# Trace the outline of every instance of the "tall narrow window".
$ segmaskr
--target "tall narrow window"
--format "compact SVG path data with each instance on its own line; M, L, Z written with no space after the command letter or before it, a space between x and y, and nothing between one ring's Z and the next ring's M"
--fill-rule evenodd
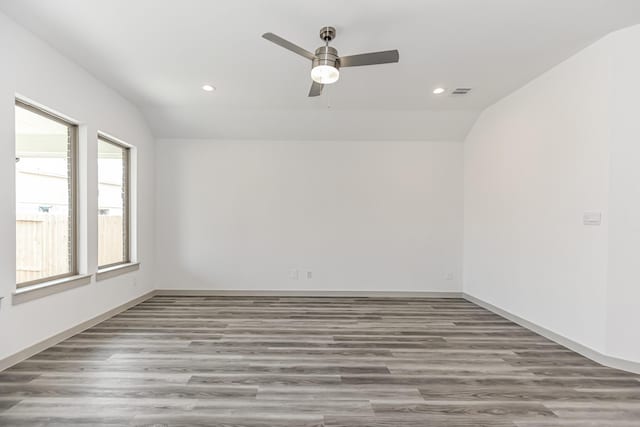
M130 262L129 249L129 204L130 148L99 135L98 142L98 189L99 193L98 202L98 263L100 269Z
M16 274L17 286L21 287L74 275L77 274L76 261L76 174L77 126L54 115L20 101L16 101L15 111L16 173Z

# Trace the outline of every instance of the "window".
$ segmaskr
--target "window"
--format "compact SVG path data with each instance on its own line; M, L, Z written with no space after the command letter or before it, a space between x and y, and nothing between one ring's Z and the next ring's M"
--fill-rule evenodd
M130 262L129 249L129 192L130 162L130 149L125 146L100 135L98 139L98 265L100 269Z
M16 179L16 276L17 286L21 287L74 275L77 274L76 255L76 172L77 126L38 108L16 100L15 109Z

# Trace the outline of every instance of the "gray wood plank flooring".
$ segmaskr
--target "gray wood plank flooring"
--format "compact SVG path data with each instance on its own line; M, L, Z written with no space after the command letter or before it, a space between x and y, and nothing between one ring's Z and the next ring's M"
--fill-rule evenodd
M640 426L640 377L600 365L463 299L411 298L216 297L180 297L156 296L7 370L0 373L0 426L151 426L298 427L472 427Z

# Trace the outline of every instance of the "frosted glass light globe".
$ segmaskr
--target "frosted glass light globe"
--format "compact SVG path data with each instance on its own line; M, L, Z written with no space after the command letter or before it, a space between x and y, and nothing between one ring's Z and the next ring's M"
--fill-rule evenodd
M330 84L336 82L339 78L339 70L333 66L327 65L318 65L311 70L311 78L316 82L322 84Z

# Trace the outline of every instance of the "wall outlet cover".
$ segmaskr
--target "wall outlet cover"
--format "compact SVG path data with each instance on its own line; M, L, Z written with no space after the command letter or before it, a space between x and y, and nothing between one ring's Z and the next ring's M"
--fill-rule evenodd
M584 212L583 217L583 224L586 225L598 226L601 225L602 219L602 213L600 212Z

